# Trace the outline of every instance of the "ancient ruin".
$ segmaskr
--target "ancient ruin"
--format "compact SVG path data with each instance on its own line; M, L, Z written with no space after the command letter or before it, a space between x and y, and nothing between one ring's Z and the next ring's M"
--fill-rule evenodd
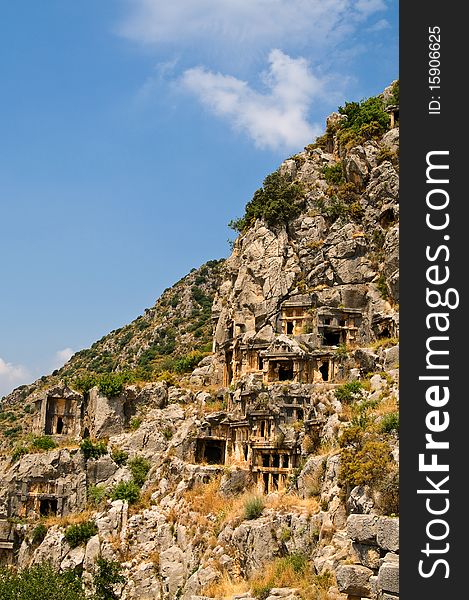
M55 435L75 437L80 436L81 432L83 413L82 414L83 402L83 396L66 386L64 387L58 387L48 390L46 395L35 401L35 419L33 425L33 432L49 435Z

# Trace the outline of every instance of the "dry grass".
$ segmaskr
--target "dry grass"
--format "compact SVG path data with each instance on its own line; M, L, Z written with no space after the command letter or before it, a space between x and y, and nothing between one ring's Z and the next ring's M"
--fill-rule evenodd
M327 591L333 583L333 576L329 574L319 576L314 574L314 570L311 564L304 555L290 555L285 557L277 559L266 566L263 570L252 577L249 582L253 595L257 597L266 597L270 589L274 587L283 587L296 588L304 600L317 599L326 600L327 596Z
M231 522L237 519L241 520L246 499L251 496L250 492L231 498L227 498L221 495L219 491L220 481L221 477L217 477L206 484L199 484L184 493L183 498L192 512L188 525L196 528L198 527L217 534L224 523ZM180 516L176 519L181 522Z
M394 346L399 344L399 339L397 338L384 338L382 339L376 340L371 346L372 350L377 350L380 348L386 348Z
M213 400L215 401L210 401L206 402L203 408L203 412L206 414L208 413L212 413L226 410L226 403L222 400Z
M69 515L63 516L50 516L43 520L44 524L48 527L56 526L63 527L67 527L73 525L80 524L91 520L93 512L88 509L79 513L74 513Z
M373 415L378 416L383 416L383 415L398 411L399 409L398 403L396 397L393 395L386 395L382 400L378 406L373 410Z
M319 456L328 456L333 454L337 452L339 448L339 445L337 439L321 440L319 447L316 451L315 454Z
M210 584L203 589L202 593L207 597L228 600L232 600L233 595L242 594L249 591L250 587L249 582L242 580L237 580L233 578L227 573L223 572L221 578L217 581Z
M268 496L265 499L265 506L278 512L294 512L305 513L309 516L318 513L320 509L319 503L314 497L302 498L295 494L287 494L283 494Z
M204 514L216 514L225 508L227 501L219 492L220 483L221 477L216 477L206 484L197 484L191 489L184 492L184 499L194 511Z

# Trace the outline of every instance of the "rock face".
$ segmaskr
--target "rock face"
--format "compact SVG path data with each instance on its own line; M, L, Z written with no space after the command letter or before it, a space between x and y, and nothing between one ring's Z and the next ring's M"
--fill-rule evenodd
M302 214L286 223L268 227L260 219L236 241L233 253L224 264L222 281L213 306L215 356L210 368L213 382L229 385L249 373L258 373L265 382L281 379L303 382L334 381L344 376L343 370L333 356L333 350L342 345L365 346L373 341L398 336L398 316L392 305L399 299L398 242L398 175L390 160L380 161L380 151L395 146L397 133L393 129L379 142L368 142L347 152L343 159L318 149L311 153L306 151L284 162L280 168L292 181L308 189ZM359 199L358 216L345 218L320 209L331 195L346 192ZM340 185L328 185L324 178L324 169L342 167L343 181ZM365 355L359 355L348 368L370 369L371 365L363 362ZM291 354L291 364L285 365L285 353ZM394 357L389 356L388 365L393 365ZM193 375L208 375L208 370Z
M83 582L90 590L97 557L118 563L126 581L115 589L123 600L204 600L216 598L286 600L320 596L332 600L398 598L399 519L395 517L398 449L396 418L398 391L398 175L393 159L398 149L398 129L389 130L380 138L348 147L335 135L345 117L336 113L328 119L329 135L321 147L310 147L281 164L279 176L301 190L297 211L285 222L252 221L235 243L232 255L224 262L212 261L165 292L155 306L130 325L112 333L72 359L61 372L37 385L15 391L4 402L12 411L23 404L30 406L21 423L25 431L31 426L35 437L24 437L0 459L0 560L23 568L49 560L56 569L83 569ZM174 373L152 382L122 385L106 395L102 386L73 389L75 375L93 369L112 372L135 367L141 377L164 363L176 371L196 368L176 382ZM70 526L84 527L83 539L71 547ZM375 452L374 459L359 463L359 454ZM207 357L207 344L213 332L213 352Z

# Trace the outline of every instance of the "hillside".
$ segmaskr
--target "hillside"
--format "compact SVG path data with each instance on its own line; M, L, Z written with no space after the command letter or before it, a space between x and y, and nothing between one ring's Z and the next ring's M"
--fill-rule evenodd
M240 233L227 261L211 261L173 286L142 316L75 355L63 369L5 397L1 417L9 428L3 430L0 499L0 551L3 561L28 570L48 559L55 573L79 578L77 588L96 593L106 569L109 598L128 600L206 600L210 599L283 600L391 600L399 597L399 491L398 486L399 430L399 273L398 269L399 201L398 154L398 84L391 85L382 95L359 103L348 103L328 118L325 134L270 174L232 226Z

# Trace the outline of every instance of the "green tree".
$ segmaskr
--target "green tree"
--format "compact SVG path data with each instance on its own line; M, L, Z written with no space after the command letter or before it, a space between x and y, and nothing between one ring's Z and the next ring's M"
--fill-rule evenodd
M301 212L300 200L302 196L302 187L297 183L292 182L290 177L286 174L281 173L277 170L269 175L264 179L263 186L255 192L253 198L246 206L244 216L237 220L230 222L230 227L240 232L244 232L252 226L257 219L264 219L269 226L287 222L292 219L298 216Z
M79 573L74 571L66 571L59 573L47 562L18 571L5 567L0 567L0 600L86 600Z
M96 561L96 570L93 577L93 581L95 589L95 600L117 600L121 596L115 590L116 585L124 583L125 579L121 572L121 567L119 563L115 561L107 560L99 556Z

